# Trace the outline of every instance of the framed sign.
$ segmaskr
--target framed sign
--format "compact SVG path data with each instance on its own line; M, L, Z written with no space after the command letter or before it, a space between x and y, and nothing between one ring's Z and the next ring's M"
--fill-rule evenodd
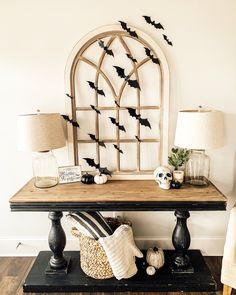
M81 180L81 166L79 165L77 166L69 166L59 167L58 169L59 179L59 183L68 183L77 182Z

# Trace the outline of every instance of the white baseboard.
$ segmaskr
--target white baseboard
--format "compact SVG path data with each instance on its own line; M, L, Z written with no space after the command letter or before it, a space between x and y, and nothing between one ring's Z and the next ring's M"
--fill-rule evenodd
M48 242L47 237L20 237L12 238L6 237L0 239L0 256L36 256L40 250L41 251L49 250ZM225 239L225 237L193 237L191 241L190 249L200 249L203 255L208 256L222 256ZM166 237L159 237L153 236L149 237L137 236L135 239L137 246L141 249L146 249L152 247L156 245L164 249L173 249L172 243L170 238ZM74 238L69 238L67 242L65 250L79 250L79 244L78 239Z
M191 238L190 250L191 249L200 249L203 255L206 256L223 256L223 250L225 241L225 237L219 237L221 236L217 237L195 237ZM172 241L171 238L167 237L144 237L138 236L140 237L135 237L135 240L138 247L142 249L147 249L156 245L156 246L160 247L164 249L173 249Z
M18 237L16 238L1 238L0 241L0 256L36 256L41 251L49 251L50 249L48 243L48 238L46 237ZM67 239L66 246L65 250L79 250L79 244L78 239L74 238L69 238L71 239Z

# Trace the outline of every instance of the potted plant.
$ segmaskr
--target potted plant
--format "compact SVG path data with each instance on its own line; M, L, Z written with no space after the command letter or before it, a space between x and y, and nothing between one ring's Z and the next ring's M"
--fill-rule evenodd
M170 166L174 167L173 176L174 180L178 181L181 183L183 182L184 178L184 171L179 169L189 160L190 152L191 151L186 149L180 148L175 148L173 147L169 156L168 157L168 162Z

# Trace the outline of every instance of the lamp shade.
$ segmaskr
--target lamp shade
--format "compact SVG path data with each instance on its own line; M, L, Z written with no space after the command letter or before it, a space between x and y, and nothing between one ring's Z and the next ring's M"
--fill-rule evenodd
M223 116L222 112L213 110L181 110L178 114L174 145L180 147L190 149L200 149L204 150L208 149L212 149L220 147L224 144Z
M65 146L65 137L62 125L62 121L61 117L59 113L38 113L40 114L35 114L19 115L17 124L18 130L18 149L22 151L32 151L37 152L42 151L46 151L59 148Z

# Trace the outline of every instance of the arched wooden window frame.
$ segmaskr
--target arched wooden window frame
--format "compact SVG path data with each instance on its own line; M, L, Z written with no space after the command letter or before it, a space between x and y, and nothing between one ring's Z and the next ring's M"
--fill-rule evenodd
M169 70L166 58L163 52L156 42L147 34L137 28L131 27L131 29L136 31L139 37L139 41L148 47L160 61L161 93L161 99L160 112L161 116L160 123L160 165L167 165L168 161L168 156L169 122ZM108 36L121 36L130 37L127 32L121 30L120 25L110 25L101 27L91 32L81 39L73 48L68 58L65 71L65 87L66 93L69 93L73 97L75 97L75 73L78 62L80 61L84 51L92 44L98 40ZM76 165L80 164L78 158L78 141L77 128L72 126L71 124L67 124L68 128L68 143L69 159L72 164ZM130 173L125 175L122 173L117 173L113 179L145 179L152 178L153 174L150 170L149 173ZM76 111L77 111L75 99L70 100L68 98L66 104L67 113L73 121L77 121ZM111 37L110 42L111 43L115 37ZM102 56L99 61L102 62ZM136 69L133 71L137 71L137 67Z

